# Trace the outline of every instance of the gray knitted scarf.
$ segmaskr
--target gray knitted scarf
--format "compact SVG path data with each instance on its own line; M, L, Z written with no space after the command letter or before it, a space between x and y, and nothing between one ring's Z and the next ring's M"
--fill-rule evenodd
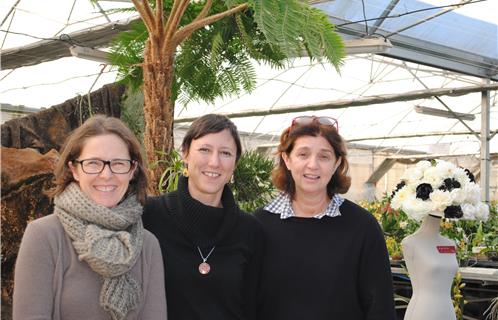
M142 250L143 236L143 227L141 219L142 207L134 196L130 196L115 207L110 209L95 203L84 195L76 183L71 183L61 194L55 197L54 201L55 207L54 212L58 217L66 232L73 241L73 246L79 258L87 263L92 270L103 277L103 283L100 294L100 304L106 312L110 313L112 320L119 320L124 319L129 311L137 307L142 297L141 288L131 276L130 271L136 262Z

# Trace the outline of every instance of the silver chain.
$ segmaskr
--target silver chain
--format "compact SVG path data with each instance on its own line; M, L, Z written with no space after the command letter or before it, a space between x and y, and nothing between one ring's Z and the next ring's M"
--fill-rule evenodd
M211 255L215 248L215 247L214 245L208 254L204 259L204 257L201 250L199 246L197 246L198 251L204 263L205 262L206 262L210 255Z

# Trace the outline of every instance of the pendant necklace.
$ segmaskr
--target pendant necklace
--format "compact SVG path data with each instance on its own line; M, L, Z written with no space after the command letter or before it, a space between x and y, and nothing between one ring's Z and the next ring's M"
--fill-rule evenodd
M203 261L204 262L200 263L198 268L199 272L203 275L205 275L209 273L211 268L209 264L206 262L210 255L211 255L215 248L215 246L213 246L209 253L208 253L206 257L204 257L201 250L199 246L197 246L198 251Z

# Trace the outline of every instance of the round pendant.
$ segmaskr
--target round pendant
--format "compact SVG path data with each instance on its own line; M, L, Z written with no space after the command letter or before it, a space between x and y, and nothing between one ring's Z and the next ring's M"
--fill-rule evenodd
M201 274L205 275L209 273L210 271L210 265L208 263L204 262L203 262L199 265L198 269Z

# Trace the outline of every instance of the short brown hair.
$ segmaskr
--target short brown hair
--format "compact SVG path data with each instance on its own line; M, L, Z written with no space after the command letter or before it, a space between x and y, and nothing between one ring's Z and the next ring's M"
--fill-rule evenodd
M57 163L54 171L56 188L49 195L55 196L63 192L68 185L75 180L68 165L68 161L73 161L79 157L87 139L96 136L108 134L114 134L123 140L127 146L131 159L136 161L136 167L134 175L128 187L127 194L135 194L140 203L145 204L147 184L147 176L144 159L141 150L140 144L133 133L120 119L101 115L95 115L86 120L83 124L72 132L66 139L60 151L60 158Z
M228 129L235 142L237 150L236 151L236 163L240 157L242 152L242 148L240 138L238 133L237 128L233 122L227 117L222 115L214 114L207 114L197 119L192 123L183 140L181 146L181 151L187 154L191 145L192 141L200 138L208 134L217 133L222 131Z
M332 198L334 194L339 193L343 194L347 192L351 184L351 179L348 175L349 165L346 157L347 153L346 145L343 139L338 133L336 127L321 124L316 121L314 121L309 124L290 127L284 130L280 138L280 143L277 150L278 162L272 173L272 181L276 188L286 193L293 199L295 195L295 183L290 171L288 170L282 157L283 152L289 156L294 147L295 141L302 136L311 136L315 137L322 136L327 140L334 150L337 159L341 159L341 162L327 185L327 195Z

